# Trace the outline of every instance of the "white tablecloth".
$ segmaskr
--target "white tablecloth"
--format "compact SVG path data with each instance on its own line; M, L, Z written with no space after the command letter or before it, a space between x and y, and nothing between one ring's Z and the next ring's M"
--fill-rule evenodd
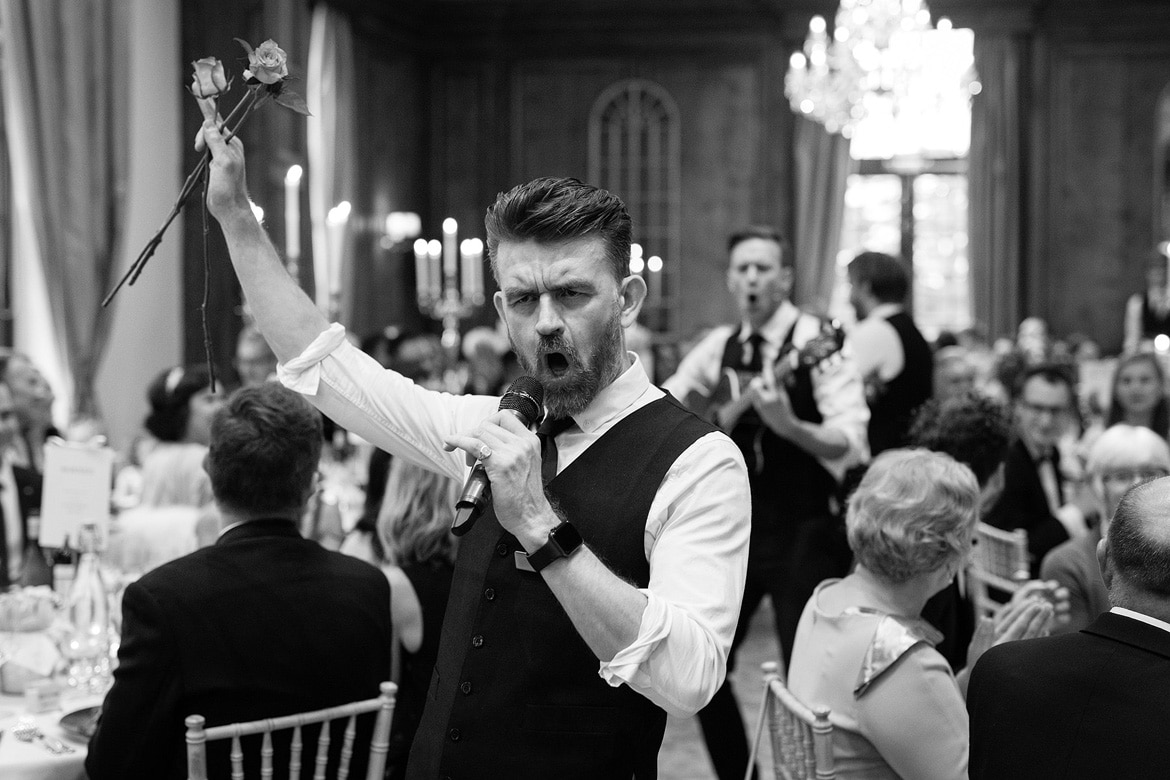
M0 739L0 777L4 780L85 780L84 763L87 745L69 736L58 724L63 714L101 703L101 697L79 697L66 694L61 709L33 715L38 725L48 737L57 739L75 749L75 753L59 755L52 754L40 741L26 743L19 740L11 733L20 716L25 714L23 697L0 696L0 730L4 731Z

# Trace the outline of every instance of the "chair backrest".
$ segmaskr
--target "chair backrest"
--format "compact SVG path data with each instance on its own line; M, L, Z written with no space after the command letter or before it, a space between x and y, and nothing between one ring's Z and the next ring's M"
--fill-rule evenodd
M751 780L764 726L768 726L775 777L784 780L832 780L836 778L832 746L832 724L828 721L829 709L822 707L810 708L796 698L786 686L776 662L767 662L762 665L764 680L764 692L745 779Z
M379 697L315 711L255 721L205 728L204 716L195 714L185 718L188 766L188 780L208 780L206 742L231 738L231 780L244 780L242 737L262 733L260 778L273 778L273 732L292 729L288 776L299 779L301 770L302 739L301 735L302 725L322 723L317 744L314 780L325 780L332 730L326 725L335 720L347 719L336 777L340 780L348 778L356 731L356 717L363 713L377 712L370 749L366 780L382 780L388 752L390 730L397 688L393 682L382 682Z
M1030 578L1027 532L1022 529L1006 531L979 521L976 525L971 563L968 571L972 597L978 615L990 615L1002 604L989 594L989 586L1008 593L1014 592Z

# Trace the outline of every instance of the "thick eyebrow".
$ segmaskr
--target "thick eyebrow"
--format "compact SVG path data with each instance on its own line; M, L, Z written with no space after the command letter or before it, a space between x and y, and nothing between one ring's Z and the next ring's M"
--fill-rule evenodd
M569 290L581 290L589 292L595 291L597 285L589 276L567 276L560 279L555 283L543 288L552 294ZM536 285L521 283L512 283L506 282L502 285L505 296L509 299L528 294L533 295L539 295L540 291Z

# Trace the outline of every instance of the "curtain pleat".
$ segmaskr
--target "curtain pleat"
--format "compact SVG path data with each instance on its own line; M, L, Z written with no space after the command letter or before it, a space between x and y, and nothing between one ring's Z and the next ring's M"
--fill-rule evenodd
M1017 37L976 35L974 48L975 64L983 90L972 100L972 126L969 175L970 205L970 269L975 322L987 328L989 337L1014 334L1021 317L1022 241L1022 121L1020 79L1025 55L1025 42Z
M837 134L830 134L818 123L797 115L795 119L794 147L795 191L795 276L794 301L805 308L823 313L828 311L836 275L836 261L844 212L844 197L848 176L852 168L848 140Z
M74 414L97 415L94 382L109 331L112 316L99 305L109 287L122 243L121 226L124 217L128 151L127 60L116 53L129 44L125 4L114 0L0 0L0 13L5 51L3 94L6 122L20 124L19 131L10 134L12 156L22 155L30 168L24 191L15 194L29 205L48 292L56 342L72 373Z

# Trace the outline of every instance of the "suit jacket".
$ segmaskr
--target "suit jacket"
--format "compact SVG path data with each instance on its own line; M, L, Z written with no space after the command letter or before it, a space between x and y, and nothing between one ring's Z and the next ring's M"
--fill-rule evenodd
M123 601L122 641L113 686L106 698L99 728L91 741L86 766L90 779L186 778L185 717L201 713L211 726L313 710L377 696L379 682L389 679L391 642L388 582L379 569L357 559L326 550L299 536L293 523L281 519L249 522L226 531L215 544L161 566L127 587ZM226 777L228 742L208 743L210 777ZM360 730L351 776L363 777L372 717L367 717ZM308 772L313 764L308 754L317 737L306 729L304 739ZM287 748L276 753L287 765ZM331 747L340 750L340 732Z
M1170 778L1170 745L1166 738L1166 723L1170 721L1170 632L1118 614L1105 613L1080 633L1014 642L992 648L978 661L971 675L967 701L971 734L970 777L1003 780L1014 778Z
M28 538L28 516L33 513L39 513L42 495L42 475L34 470L14 465L10 465L16 490L20 516L16 518L4 518L3 524L18 523L20 530L20 545L23 550ZM0 572L0 588L5 587L10 584L15 584L16 580L6 581L4 574L8 571L6 565ZM6 533L6 529L0 526L0 534ZM48 584L38 582L32 584ZM0 463L0 468L6 467Z
M1021 528L1027 531L1032 576L1037 578L1042 560L1049 551L1069 538L1068 534L1063 525L1052 513L1035 462L1022 441L1017 440L1010 447L1004 464L1004 486L1002 494L985 519L990 525L1007 530Z

